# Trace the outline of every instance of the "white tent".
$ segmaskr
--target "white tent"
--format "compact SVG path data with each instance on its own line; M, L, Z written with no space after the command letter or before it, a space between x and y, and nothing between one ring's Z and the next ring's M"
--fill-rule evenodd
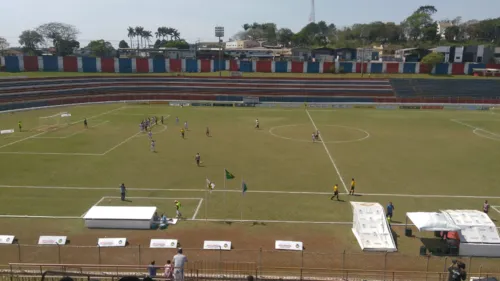
M439 213L435 212L419 212L407 213L407 216L420 231L454 231L458 232L460 240L459 256L466 256L500 257L500 238L496 226L486 213L475 210L444 210Z
M385 216L384 209L379 203L359 202L350 202L353 209L353 226L352 230L362 250L371 251L376 251L393 252L397 251L390 227Z
M410 212L405 215L413 222L419 231L459 231L460 227L455 224L451 218L446 215L442 213L434 212Z

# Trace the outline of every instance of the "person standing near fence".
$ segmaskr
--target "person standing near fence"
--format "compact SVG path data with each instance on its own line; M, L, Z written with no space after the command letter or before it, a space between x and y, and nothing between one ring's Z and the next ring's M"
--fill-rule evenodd
M126 188L123 182L120 186L121 201L125 201L126 192Z
M188 261L187 257L183 254L183 252L182 248L179 248L176 255L173 258L174 268L174 272L173 276L175 281L183 281L184 279L184 266L187 261L188 263Z

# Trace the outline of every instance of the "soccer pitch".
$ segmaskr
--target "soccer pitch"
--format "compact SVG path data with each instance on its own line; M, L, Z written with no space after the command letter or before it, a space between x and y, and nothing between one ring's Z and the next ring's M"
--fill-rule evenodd
M171 216L175 214L173 200L179 199L183 205L183 215L186 219L167 231L167 235L182 235L184 247L200 248L203 240L231 240L236 247L246 249L262 247L272 250L275 240L304 241L310 251L360 251L349 225L352 221L350 201L379 202L385 206L391 200L395 206L394 224L404 223L407 211L437 211L441 209L480 209L485 199L493 206L500 206L500 194L496 188L500 183L500 149L500 114L479 111L449 111L349 109L284 109L209 107L170 107L166 105L129 105L122 103L55 108L0 114L0 129L16 129L16 133L0 136L0 229L16 236L22 244L35 244L39 234L68 235L74 245L94 245L99 236L127 235L135 243L144 244L158 232L140 231L86 230L80 217L93 205L112 205L157 206L160 212ZM156 153L150 151L150 142L146 134L139 132L139 124L142 119L154 116L165 116L165 123L153 127L153 138L156 142ZM403 229L395 227L400 252L416 255L421 244L405 237ZM71 121L47 129L39 125L40 117L54 115L61 112L72 113ZM125 182L131 202L119 202L119 186ZM333 184L339 184L340 202L330 200ZM356 196L347 196L351 178L356 178ZM186 120L190 126L185 139L180 138L180 130ZM319 130L323 141L313 143L311 137L314 130ZM215 190L208 195L206 187L206 178L215 183ZM234 179L224 181L224 168L235 175ZM490 216L500 220L499 208L493 208ZM200 152L202 164L199 168L193 159ZM248 192L242 196L242 180L247 184ZM17 132L18 121L23 122L23 132ZM83 118L88 118L89 129L83 127ZM253 128L258 117L261 129ZM211 137L205 135L206 127L210 127ZM241 222L232 225L223 222Z

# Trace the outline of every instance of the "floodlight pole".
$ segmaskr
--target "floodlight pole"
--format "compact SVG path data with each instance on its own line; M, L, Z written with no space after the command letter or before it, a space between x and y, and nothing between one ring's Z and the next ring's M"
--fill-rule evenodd
M224 27L222 26L216 26L215 29L215 37L217 37L219 41L219 58L218 62L219 74L220 78L222 75L221 65L222 55L222 45L223 43L221 38L225 37L224 36Z

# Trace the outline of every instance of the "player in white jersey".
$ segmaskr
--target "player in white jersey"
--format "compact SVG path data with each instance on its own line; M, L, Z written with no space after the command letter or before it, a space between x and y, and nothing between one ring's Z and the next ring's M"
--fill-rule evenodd
M312 134L312 141L315 142L316 142L316 136L314 132Z
M257 118L255 121L255 127L256 129L260 129L260 126L259 121Z
M151 144L150 149L152 152L156 152L155 149L155 141L153 140L151 140Z
M188 122L187 121L184 123L184 127L187 132L188 130Z
M148 132L148 136L151 141L152 139L152 132L151 128Z
M176 117L176 125L180 124L179 123L179 119L180 118Z

